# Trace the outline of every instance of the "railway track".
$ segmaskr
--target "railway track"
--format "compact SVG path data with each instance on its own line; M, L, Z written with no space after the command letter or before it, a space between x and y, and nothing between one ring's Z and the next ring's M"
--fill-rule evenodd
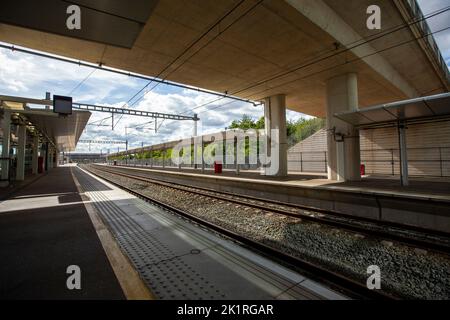
M145 173L135 174L129 173L130 169L122 168L107 169L97 165L95 170L99 170L124 177L131 178L143 182L155 184L184 192L188 192L222 201L227 201L236 204L251 207L259 210L272 212L286 216L297 218L346 230L370 237L374 237L383 240L399 242L410 247L423 249L445 254L450 254L450 236L439 232L433 232L413 227L409 227L393 223L381 222L363 218L351 218L335 212L327 210L323 210L311 207L285 203L225 192L220 192L210 189L183 185L166 182L161 180L148 177Z
M307 273L354 298L365 299L390 300L400 298L383 291L367 289L366 285L360 282L341 274L329 270L319 265L292 255L288 254L277 249L254 240L235 232L231 231L192 214L156 199L138 190L125 186L110 178L100 175L88 167L84 167L84 169L95 175L96 175L142 199L176 214L207 228L241 243L269 257L274 258L285 264L298 268ZM137 176L117 172L112 170L100 169L96 166L95 170L97 170L131 179L135 179L139 181L148 182L147 179Z

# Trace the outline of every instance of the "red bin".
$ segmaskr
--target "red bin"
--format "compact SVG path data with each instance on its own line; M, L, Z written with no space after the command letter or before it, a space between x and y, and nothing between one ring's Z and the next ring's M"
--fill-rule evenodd
M361 176L365 175L365 166L366 165L362 164L360 166L360 174Z
M222 164L215 161L214 164L214 173L222 173Z

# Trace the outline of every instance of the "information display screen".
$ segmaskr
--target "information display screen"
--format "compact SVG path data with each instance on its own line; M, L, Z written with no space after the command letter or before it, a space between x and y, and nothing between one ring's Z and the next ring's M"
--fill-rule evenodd
M72 97L60 96L54 95L53 98L53 111L56 113L69 115L72 114Z

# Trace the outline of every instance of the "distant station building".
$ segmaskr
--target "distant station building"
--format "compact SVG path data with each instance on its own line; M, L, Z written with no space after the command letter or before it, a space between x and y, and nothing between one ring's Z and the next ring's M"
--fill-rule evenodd
M106 155L101 153L70 153L66 155L66 160L70 163L85 163L83 164L92 163L106 163Z

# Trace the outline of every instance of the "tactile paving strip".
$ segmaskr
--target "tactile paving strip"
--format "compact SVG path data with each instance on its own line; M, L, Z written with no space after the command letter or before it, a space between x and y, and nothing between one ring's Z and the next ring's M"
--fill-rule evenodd
M157 297L161 299L225 299L226 295L210 281L196 271L183 259L183 255L177 255L166 245L160 241L148 231L145 230L117 205L97 190L102 190L100 182L84 174L80 174L78 170L74 172L83 189L87 191L102 218L107 224L118 242L122 250L126 252L128 256L143 279ZM191 250L183 254L188 255L198 254L200 250Z

